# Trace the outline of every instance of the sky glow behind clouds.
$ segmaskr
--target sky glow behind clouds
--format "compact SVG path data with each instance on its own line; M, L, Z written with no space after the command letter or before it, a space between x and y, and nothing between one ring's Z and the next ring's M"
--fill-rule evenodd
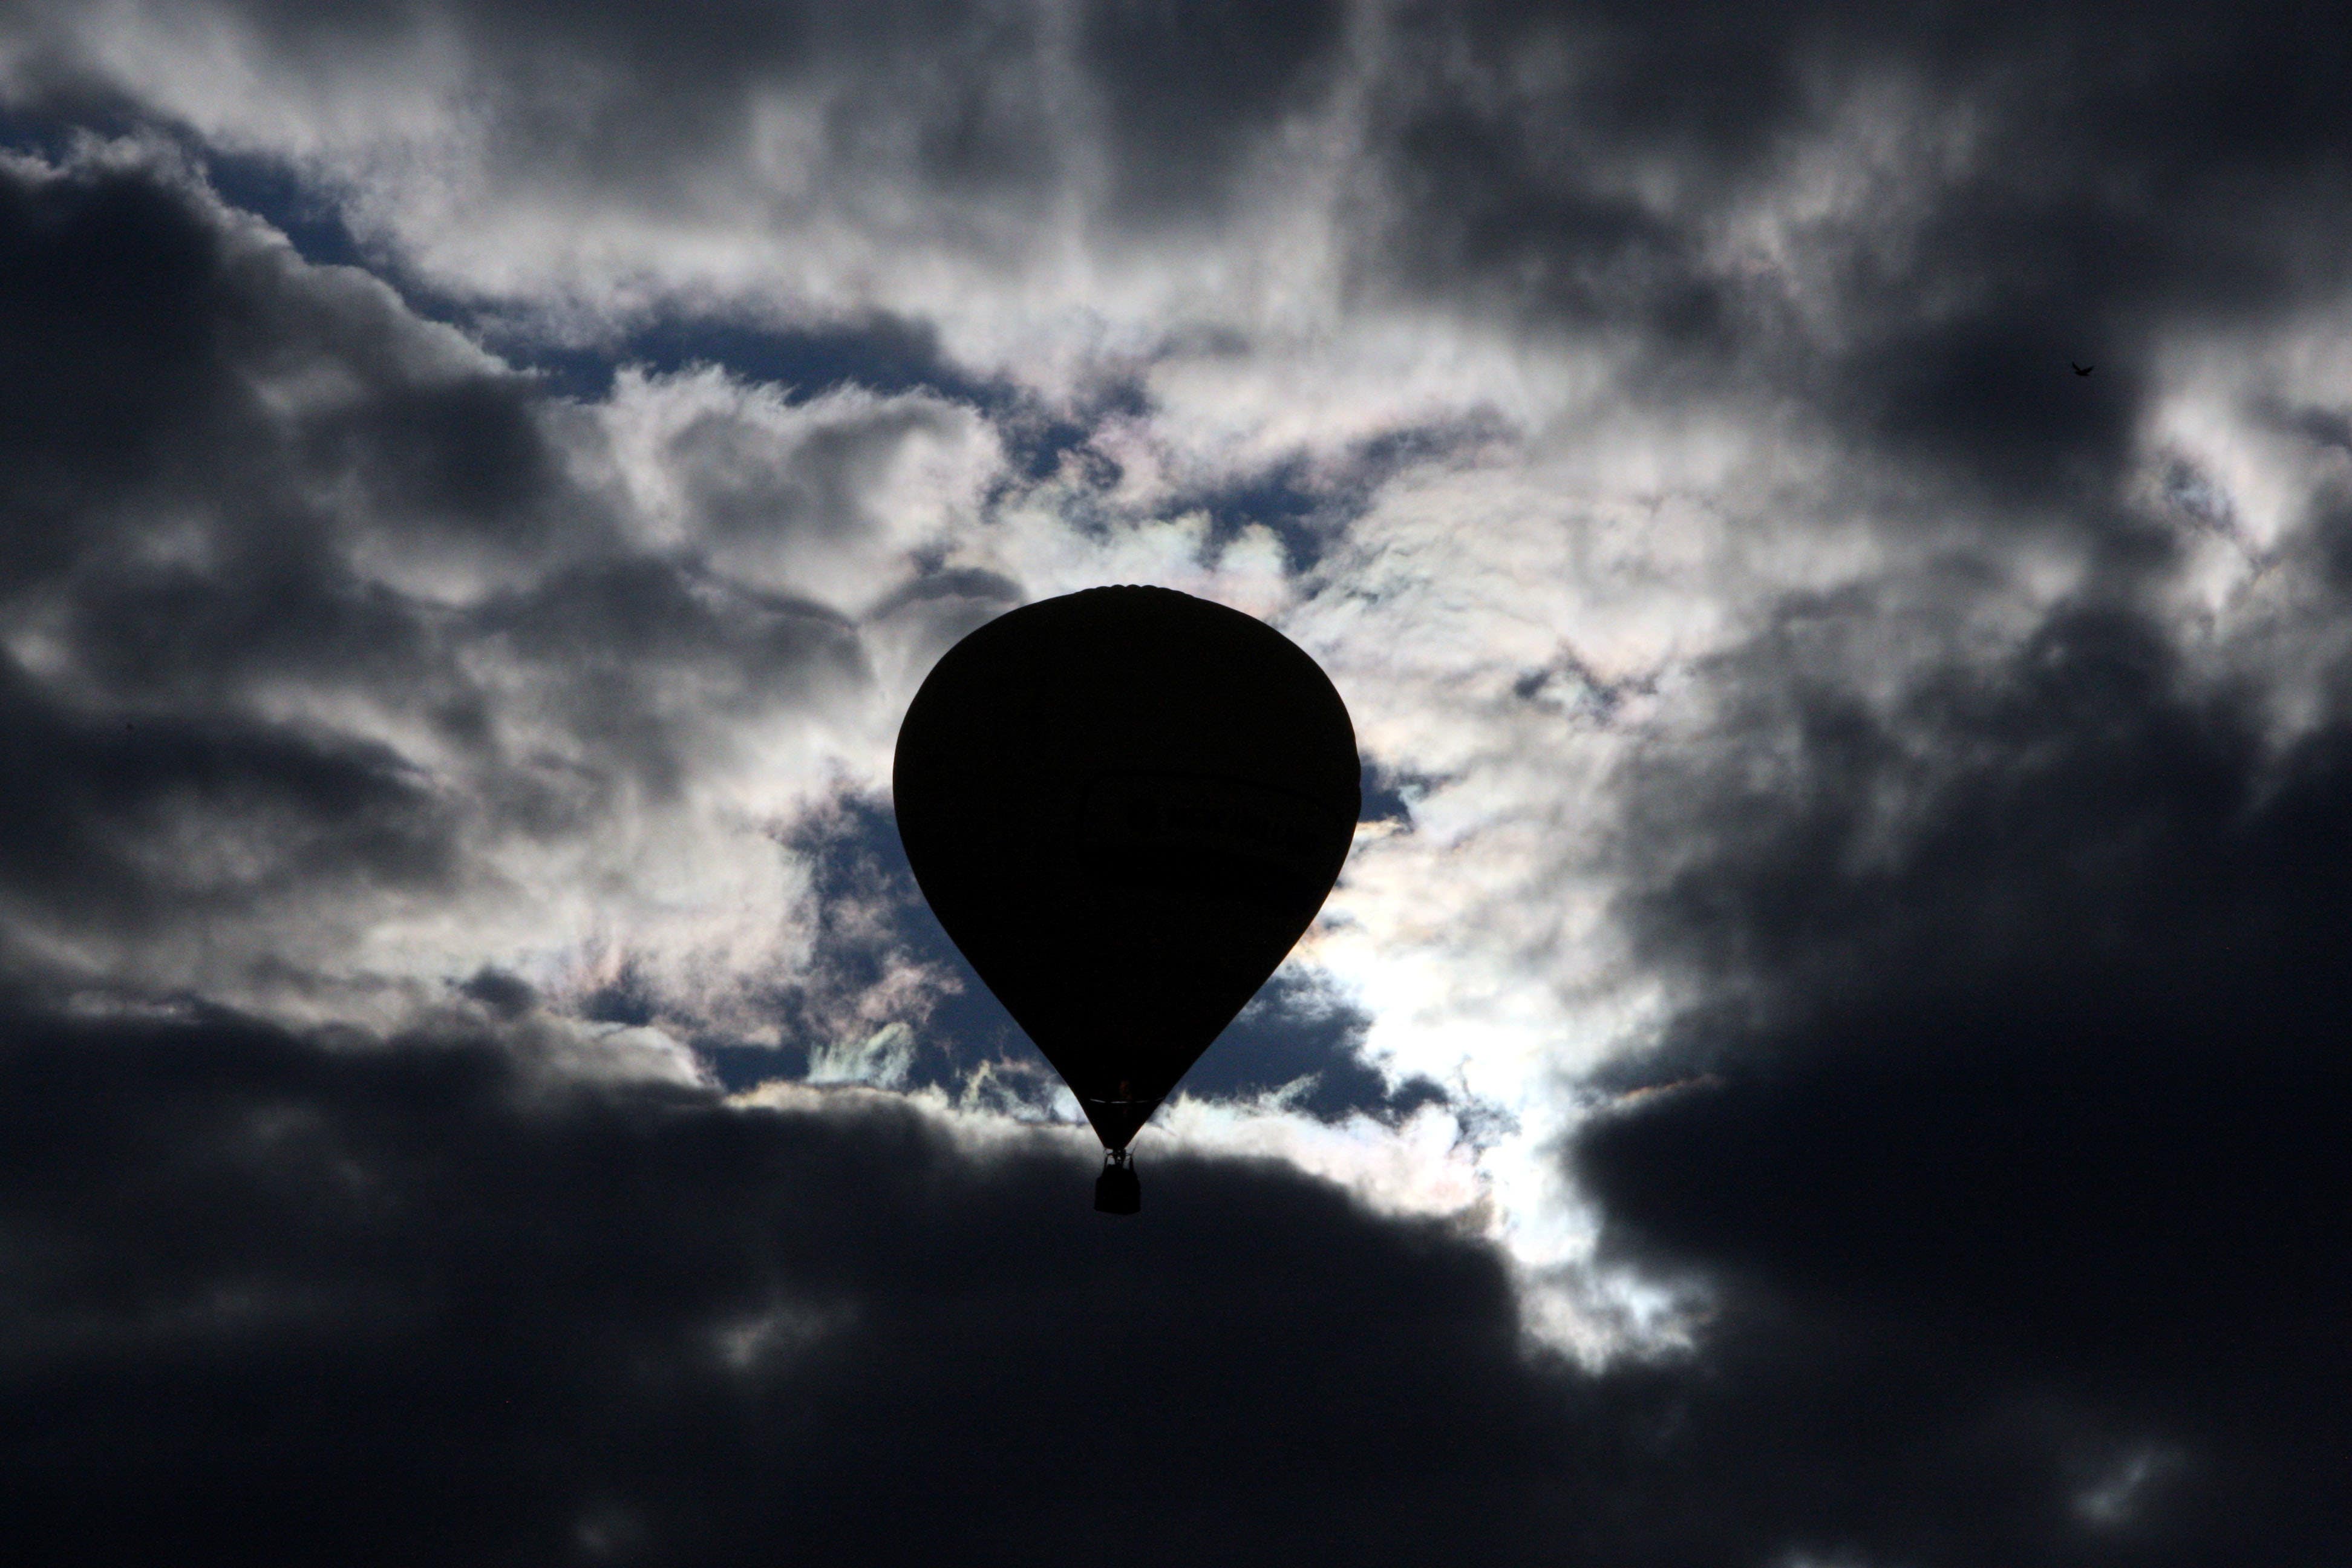
M0 12L0 956L20 1139L5 1176L12 1410L65 1410L82 1436L39 1461L45 1526L142 1551L234 1526L190 1479L221 1366L360 1412L348 1456L306 1473L341 1521L286 1510L263 1436L229 1444L216 1476L295 1557L730 1561L802 1517L909 1554L938 1527L1014 1562L1118 1478L1067 1446L1124 1410L1138 1463L1181 1479L1119 1548L1148 1562L1257 1552L1656 1563L2324 1562L2341 1555L2344 1232L2342 1016L2352 455L2346 35L2320 10L1681 6L636 5L13 5ZM1035 1216L1084 1203L1073 1106L948 947L906 877L886 798L897 720L939 653L1013 605L1108 582L1163 583L1264 616L1318 658L1350 704L1376 805L1324 920L1139 1147L1176 1175L1118 1238ZM895 1522L866 1510L919 1387L943 1491ZM1265 1431L1255 1385L1334 1447L1323 1469ZM135 1215L193 1170L168 1259ZM393 1363L428 1369L413 1424L383 1405ZM325 1411L289 1394L270 1430L310 1446ZM415 1493L481 1467L520 1479L425 1504ZM76 1515L73 1498L177 1497L176 1508ZM494 1387L517 1414L459 1440L453 1432ZM344 1531L413 1510L364 1551Z

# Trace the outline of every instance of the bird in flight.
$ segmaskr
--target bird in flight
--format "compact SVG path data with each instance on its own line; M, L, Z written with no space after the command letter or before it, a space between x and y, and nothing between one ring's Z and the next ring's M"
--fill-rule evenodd
M2095 367L2074 363L2070 361L2070 365L2076 376L2088 376Z

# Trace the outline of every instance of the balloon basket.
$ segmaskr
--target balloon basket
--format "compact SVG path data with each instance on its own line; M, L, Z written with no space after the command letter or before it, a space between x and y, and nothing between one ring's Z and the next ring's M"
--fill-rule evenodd
M1139 1183L1129 1151L1121 1149L1108 1152L1106 1164L1096 1184L1094 1207L1099 1212L1116 1215L1133 1215L1140 1210Z

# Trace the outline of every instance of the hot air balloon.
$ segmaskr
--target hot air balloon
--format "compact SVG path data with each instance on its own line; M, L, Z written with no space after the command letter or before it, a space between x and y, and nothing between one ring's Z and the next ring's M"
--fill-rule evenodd
M1107 1151L1096 1207L1129 1215L1140 1205L1129 1144L1148 1118L1279 964L1314 919L1344 862L1360 809L1360 763L1346 707L1315 660L1276 631L1245 614L1167 589L1129 586L1093 589L1016 608L968 635L941 658L915 696L899 732L893 774L897 823L918 883L950 938L1070 1087Z

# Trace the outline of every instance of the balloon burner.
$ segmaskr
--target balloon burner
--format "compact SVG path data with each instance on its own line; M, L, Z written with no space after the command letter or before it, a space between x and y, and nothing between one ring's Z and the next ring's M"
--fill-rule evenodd
M1096 1184L1094 1207L1100 1212L1116 1215L1133 1215L1140 1210L1140 1190L1130 1151L1121 1148L1107 1152L1106 1164Z

